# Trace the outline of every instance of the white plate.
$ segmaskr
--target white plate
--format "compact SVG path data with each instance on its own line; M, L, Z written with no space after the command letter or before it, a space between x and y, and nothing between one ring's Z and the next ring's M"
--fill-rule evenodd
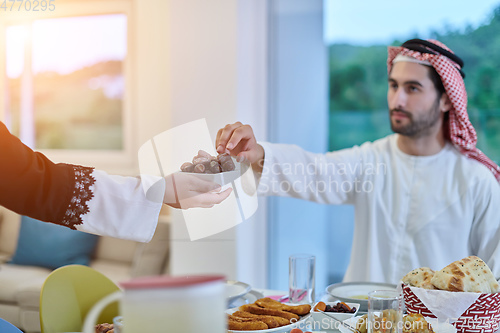
M250 285L239 281L229 280L227 282L226 280L225 292L228 304L231 304L232 302L248 293L251 289Z
M451 324L442 322L443 323L438 323L437 318L431 318L425 317L425 320L429 322L432 328L435 333L455 333L457 332L456 328L452 325ZM352 327L356 327L356 323L360 317L353 317L344 321L344 322ZM349 329L342 326L340 326L339 329L342 333L353 333Z
M258 291L252 290L251 291L244 295L234 300L233 302L229 303L229 308L236 308L243 305L253 303L259 299L264 297L264 295Z
M327 293L332 296L336 299L343 301L347 303L360 303L360 311L364 312L368 312L368 303L367 296L368 292L376 290L396 290L398 286L391 284L378 283L366 282L350 282L346 283L341 283L333 284L327 287L326 290ZM366 299L360 298L362 297L366 297Z
M299 328L303 330L303 331L307 331L310 326L309 320L310 316L310 312L300 318L300 320L295 323L275 328L271 329L264 330L242 331L228 330L227 333L286 333L295 328ZM226 310L226 314L231 314L239 310L239 307L237 307ZM253 301L249 303L256 302ZM250 293L246 295L249 295L251 292Z

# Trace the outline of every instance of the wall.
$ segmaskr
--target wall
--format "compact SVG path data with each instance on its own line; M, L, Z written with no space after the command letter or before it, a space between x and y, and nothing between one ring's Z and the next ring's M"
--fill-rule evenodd
M215 139L217 130L229 123L239 121L251 125L257 138L261 140L267 139L267 78L268 63L267 40L268 31L267 24L268 0L218 0L209 2L190 0L170 0L171 83L172 88L171 101L173 126L201 118L206 118L211 135ZM225 273L228 278L240 280L260 288L267 286L267 243L266 202L265 198L259 198L259 208L254 216L228 231L194 242L189 241L180 211L172 211L173 229L171 272L175 274L217 272Z
M270 141L298 145L311 152L326 152L328 139L327 77L328 69L326 50L323 40L323 2L319 0L272 0L270 11L270 41L269 45L270 63L269 67L270 83L269 95L270 106L269 113L270 117L269 134ZM286 290L288 286L288 257L294 253L310 253L316 255L316 278L317 292L321 293L327 284L327 244L333 240L332 235L328 233L328 216L327 206L290 198L271 198L269 203L268 228L269 256L269 286L274 289Z
M238 53L237 40L237 0L214 0L210 1L188 0L168 0L168 14L165 18L169 23L168 41L169 57L169 74L170 96L168 107L171 112L171 127L178 126L197 119L206 118L210 133L214 141L218 129L237 120L237 98L238 78L237 57ZM197 241L190 242L181 212L177 210L172 210L172 234L170 272L174 274L223 273L230 279L236 279L236 238L234 229Z

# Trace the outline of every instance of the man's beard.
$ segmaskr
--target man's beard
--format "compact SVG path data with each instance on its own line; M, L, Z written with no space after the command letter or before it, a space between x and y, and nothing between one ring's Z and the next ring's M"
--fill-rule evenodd
M395 123L391 118L391 128L393 132L406 136L416 138L424 136L430 133L432 128L437 122L441 118L441 113L439 109L439 100L438 98L426 115L421 115L418 119L414 119L413 114L404 110L398 109L394 109L390 110L390 115L396 111L404 114L408 117L409 123L403 126Z

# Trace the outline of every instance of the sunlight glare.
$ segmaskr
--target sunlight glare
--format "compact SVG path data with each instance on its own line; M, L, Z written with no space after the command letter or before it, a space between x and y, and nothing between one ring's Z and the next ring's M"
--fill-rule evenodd
M17 26L11 26L7 27L6 32L6 70L8 78L17 78L23 73L24 67L24 53L26 40L28 37L28 27L23 25Z
M127 52L127 16L122 14L115 14L111 15L103 15L63 18L38 20L33 23L33 70L35 74L52 71L64 75L94 64L104 61L117 60L123 60Z

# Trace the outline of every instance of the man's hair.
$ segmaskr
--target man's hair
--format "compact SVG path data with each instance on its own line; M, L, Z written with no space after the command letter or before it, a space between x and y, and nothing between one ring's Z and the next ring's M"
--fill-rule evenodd
M441 78L437 72L434 68L434 67L429 66L425 66L428 68L429 72L429 77L433 83L438 93L438 98L439 98L446 92L443 84Z

